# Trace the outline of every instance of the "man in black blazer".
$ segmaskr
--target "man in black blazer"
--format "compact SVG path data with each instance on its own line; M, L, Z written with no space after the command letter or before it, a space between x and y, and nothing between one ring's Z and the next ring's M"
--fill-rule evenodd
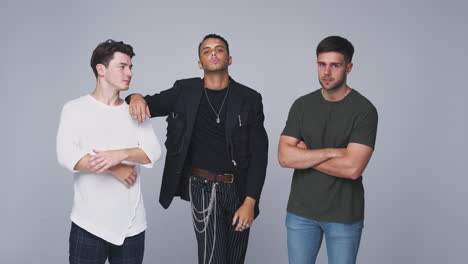
M259 212L258 204L265 177L268 153L268 138L263 124L264 118L261 94L233 80L228 73L228 67L232 62L227 41L219 35L211 34L204 37L199 46L199 66L204 72L204 78L185 79L176 81L172 88L153 95L144 97L139 94L133 94L126 99L130 106L130 114L141 123L148 117L167 116L167 138L165 143L167 151L159 201L164 208L168 208L175 195L191 202L192 218L198 244L199 263L243 263L248 243L249 229Z

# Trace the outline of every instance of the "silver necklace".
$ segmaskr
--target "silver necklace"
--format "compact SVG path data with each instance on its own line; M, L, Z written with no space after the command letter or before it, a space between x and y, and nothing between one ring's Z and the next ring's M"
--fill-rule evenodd
M222 102L221 106L218 113L216 111L213 106L208 96L206 90L207 90L206 86L204 89L205 95L210 106L212 110L216 116L216 123L218 123L219 125L220 121L221 121L219 116L220 116L222 109L228 94L229 90L229 85L228 85L226 93Z

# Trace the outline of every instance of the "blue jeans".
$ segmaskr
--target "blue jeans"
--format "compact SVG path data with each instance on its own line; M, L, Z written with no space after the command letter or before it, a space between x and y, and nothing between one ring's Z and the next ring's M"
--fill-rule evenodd
M123 245L120 246L114 245L88 232L72 222L69 241L69 264L104 264L107 258L110 264L141 264L143 260L145 233L144 231L134 236L125 238Z
M317 221L290 213L287 213L286 220L287 233L288 255L290 264L311 264L315 263L317 255L321 246L323 235L325 235L328 259L328 264L352 264L356 263L356 259L358 252L363 226L363 221L360 221L348 224L329 222L321 222Z

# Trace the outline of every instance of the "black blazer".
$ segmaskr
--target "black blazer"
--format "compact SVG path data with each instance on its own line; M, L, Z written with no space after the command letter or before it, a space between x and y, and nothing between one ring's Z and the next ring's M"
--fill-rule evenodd
M230 89L226 107L227 111L226 118L226 137L227 147L234 166L235 183L237 188L239 197L243 200L245 196L249 196L257 200L255 210L255 216L259 214L258 205L265 178L268 154L268 138L263 124L264 118L261 94L237 82L230 78ZM188 193L188 179L190 171L190 165L187 160L187 155L199 105L203 94L204 81L200 78L178 80L174 83L173 87L158 94L144 97L148 104L152 117L161 116L167 116L167 135L165 144L167 151L159 201L164 208L168 208L174 196L179 196L185 200L189 200Z

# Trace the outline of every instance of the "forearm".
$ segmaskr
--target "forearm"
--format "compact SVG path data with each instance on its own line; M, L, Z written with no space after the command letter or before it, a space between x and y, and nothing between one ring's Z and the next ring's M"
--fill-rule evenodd
M143 150L139 148L130 148L126 149L121 149L104 151L92 150L97 154L89 158L88 164L89 170L98 173L102 173L106 171L110 168L119 164L122 164L123 161L128 161L141 164L146 164L151 162L151 161Z
M86 172L90 172L95 173L94 171L90 170L90 160L92 156L88 154L82 157L77 163L74 168L76 170ZM125 165L121 163L111 167L105 171L104 172L104 173L108 173L114 175L114 176L118 173L118 169L120 168L127 165Z
M356 179L360 176L356 176L356 168L349 159L348 159L344 157L340 158L334 158L318 164L312 167L315 169L329 175L341 178L354 179Z
M321 149L316 149L312 150L306 149L302 149L294 145L286 144L287 143L280 145L278 156L279 162L282 167L286 168L305 169L310 168L330 159L337 156L334 149L327 149L329 148Z
M360 178L369 161L371 157L373 152L373 148L366 145L361 144L357 143L349 143L343 156L331 159L319 164L313 167L317 170L332 176L356 180L356 179Z
M121 149L122 153L123 153L125 158L123 159L126 161L132 162L140 164L146 164L151 162L151 161L146 154L141 148L135 147L136 148Z
M89 165L89 161L91 157L91 155L87 154L81 158L76 164L74 167L74 170L77 170L85 172L91 172L88 167Z
M173 108L178 97L179 89L177 82L174 83L174 87L153 95L148 95L144 96L140 94L136 93L126 97L126 101L130 107L130 112L132 115L136 115L140 114L146 110L149 111L148 116L151 117L162 116L166 116L173 112ZM145 108L145 110L142 109Z
M350 179L355 180L360 178L367 164L367 161L364 163L356 161L349 156L338 158L333 158L326 161L315 166L314 165L314 169L335 177Z

